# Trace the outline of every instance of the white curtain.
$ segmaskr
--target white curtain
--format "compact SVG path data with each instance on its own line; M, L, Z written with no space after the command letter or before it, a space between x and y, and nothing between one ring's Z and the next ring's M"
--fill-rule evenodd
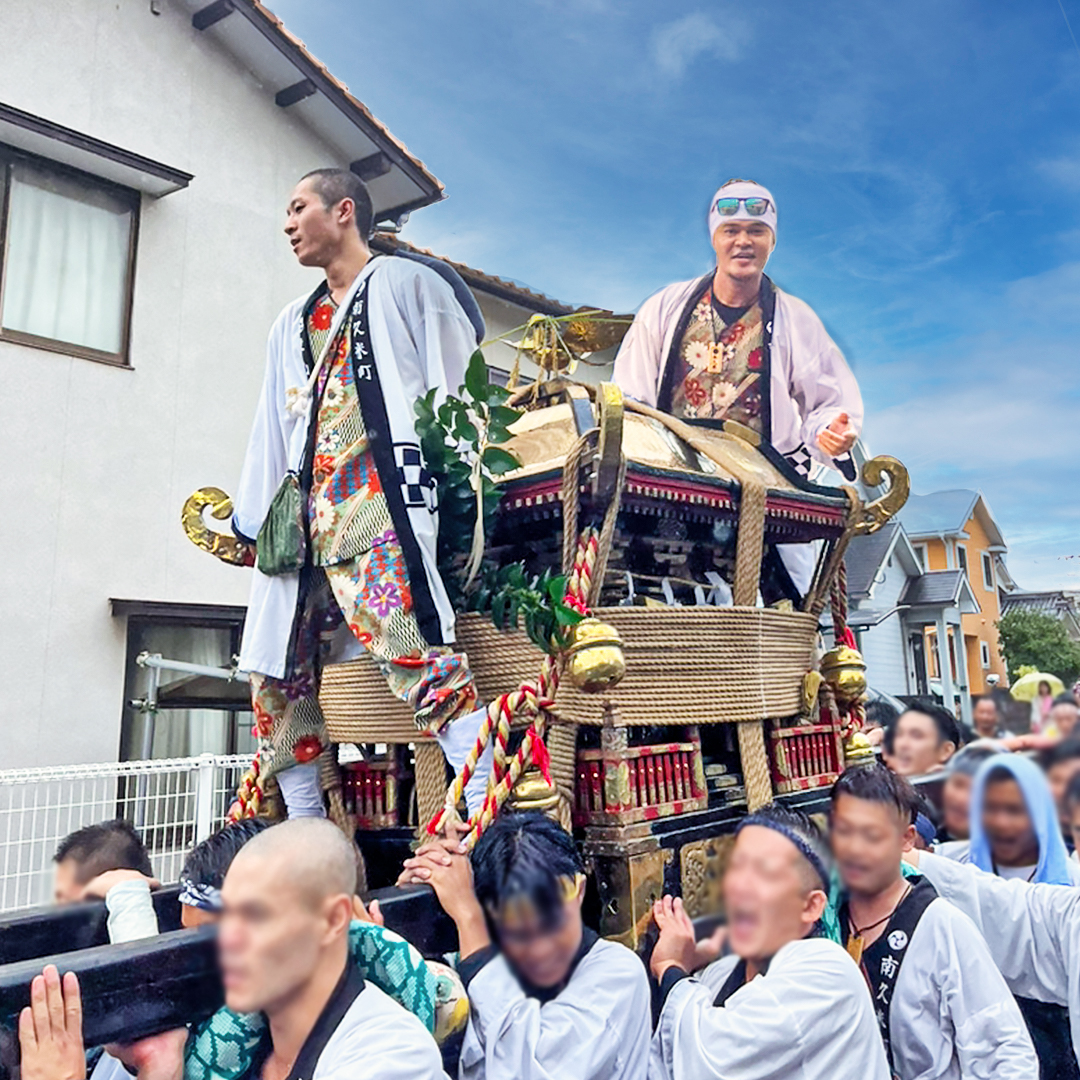
M121 350L132 214L130 206L108 192L82 184L66 176L54 175L20 163L12 167L2 320L4 328L114 353Z

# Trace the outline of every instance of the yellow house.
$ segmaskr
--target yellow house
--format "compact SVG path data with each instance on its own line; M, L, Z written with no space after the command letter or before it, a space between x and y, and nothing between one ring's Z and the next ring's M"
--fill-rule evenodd
M964 573L980 611L961 614L962 652L949 630L950 683L968 687L971 694L984 693L990 689L987 676L998 675L1001 685L1007 685L1006 667L1000 650L996 623L1000 616L999 587L1009 588L1012 584L1005 566L1007 545L981 492L966 489L956 489L911 496L901 515L903 526L924 571L960 570ZM926 655L931 661L929 674L932 679L941 679L943 673L937 670L936 630L928 627Z

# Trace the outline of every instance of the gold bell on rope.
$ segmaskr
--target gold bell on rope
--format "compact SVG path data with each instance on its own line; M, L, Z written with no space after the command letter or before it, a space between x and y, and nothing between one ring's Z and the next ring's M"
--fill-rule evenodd
M554 784L545 780L539 770L530 766L518 779L508 797L508 803L511 809L518 811L526 811L533 810L550 813L558 807L559 793Z
M826 653L822 658L820 664L820 671L826 683L831 687L839 704L844 705L852 704L860 698L867 688L866 671L866 663L858 651L846 645L840 645Z
M571 627L567 649L567 676L575 687L587 693L600 693L612 689L625 675L626 665L621 639L615 628L594 617L586 617Z

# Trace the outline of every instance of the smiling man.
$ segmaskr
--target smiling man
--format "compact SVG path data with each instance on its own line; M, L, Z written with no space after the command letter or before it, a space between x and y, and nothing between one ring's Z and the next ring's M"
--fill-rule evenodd
M687 421L715 425L723 421L736 421L773 446L802 475L808 477L813 460L836 465L850 480L855 478L850 452L858 436L864 410L859 388L841 353L809 306L776 287L763 271L777 240L777 207L771 192L755 182L731 179L716 192L709 206L708 228L716 259L716 268L697 280L669 285L644 302L626 336L615 362L614 379L629 396ZM806 545L783 545L779 550L797 593L806 592L813 567L813 549Z
M881 1035L894 1075L903 1080L954 1080L995 1077L999 1080L1034 1080L1039 1065L1025 1023L978 930L967 917L940 897L926 879L903 877L900 857L914 845L918 797L909 782L882 766L848 769L832 788L831 843L845 896L840 910L841 935L850 955L858 963L872 994Z
M905 711L885 733L885 756L891 769L903 776L918 776L942 770L960 745L961 739L959 727L955 718L945 709L935 704L913 706Z
M291 817L324 815L317 761L327 743L317 698L322 664L366 649L379 665L392 692L412 707L419 730L437 737L457 770L474 742L481 716L466 656L453 650L454 616L436 564L437 517L434 483L424 468L413 408L415 401L434 390L436 405L460 387L478 332L443 274L411 259L374 255L367 244L374 220L371 200L363 183L347 169L318 169L300 180L289 199L284 230L299 264L321 270L326 277L310 295L293 301L281 312L269 335L265 380L234 505L233 529L258 551L238 667L250 674L263 780L275 773ZM483 794L487 756L465 792L471 808ZM323 653L324 637L334 652Z
M689 975L698 955L693 926L679 899L664 898L653 909L661 932L650 965L661 987L662 1009L652 1045L648 1080L775 1080L793 1076L805 1080L887 1080L889 1074L867 987L854 963L835 942L816 936L830 888L829 851L818 829L804 814L774 806L748 816L740 826L722 886L732 955L712 963L695 977Z

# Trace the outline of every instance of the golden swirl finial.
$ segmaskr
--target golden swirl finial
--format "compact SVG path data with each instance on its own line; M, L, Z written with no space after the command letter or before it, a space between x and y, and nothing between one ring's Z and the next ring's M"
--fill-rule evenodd
M253 549L231 534L219 532L209 527L203 514L208 508L212 517L220 521L231 518L233 508L231 498L221 489L214 487L199 488L187 499L182 509L181 522L187 538L199 548L232 565L253 566Z
M884 495L863 507L862 518L855 526L856 535L866 535L876 532L902 508L907 501L910 493L910 479L906 467L896 458L884 455L872 458L865 463L862 470L862 482L868 486L877 487L887 476L890 482L889 488Z

